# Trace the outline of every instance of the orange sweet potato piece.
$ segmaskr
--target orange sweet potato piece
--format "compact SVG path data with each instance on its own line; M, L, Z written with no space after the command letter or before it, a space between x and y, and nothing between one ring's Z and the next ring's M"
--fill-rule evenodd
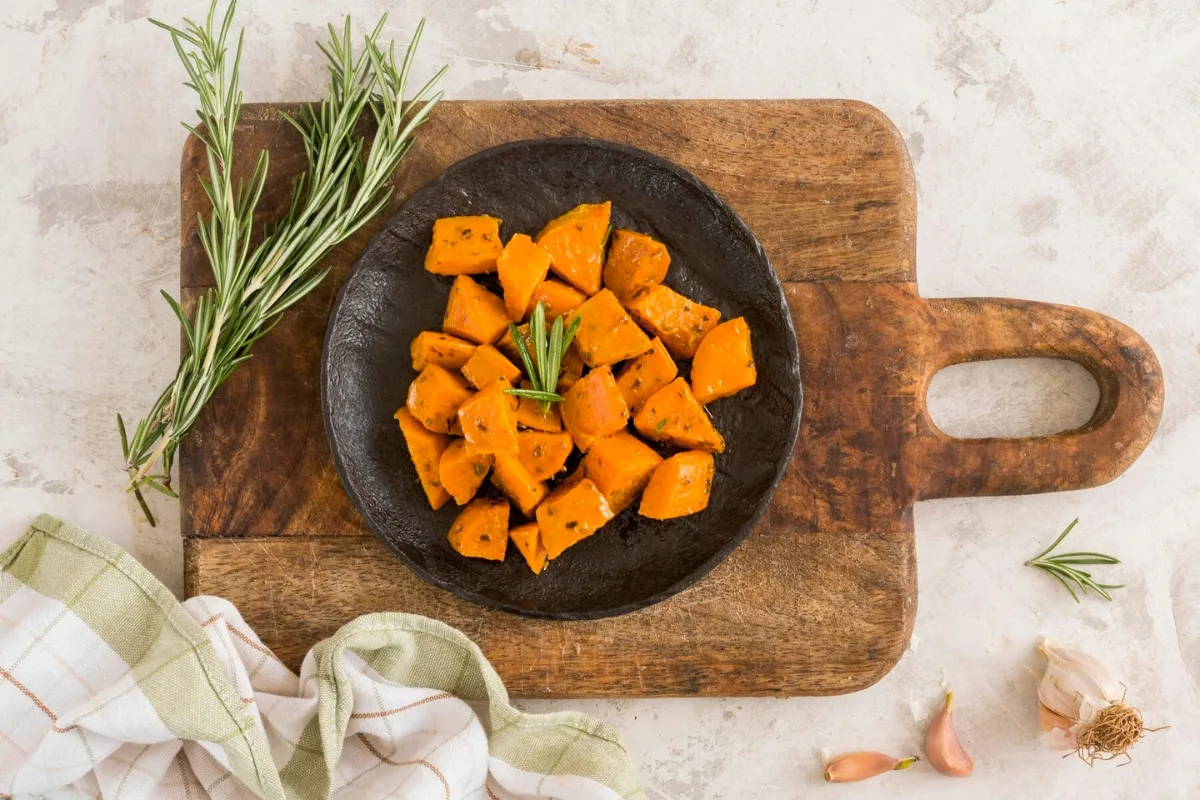
M663 460L656 452L628 431L622 430L613 435L596 441L583 459L587 475L603 493L614 513L619 513L633 502L646 485L655 469Z
M443 332L481 344L495 343L505 331L509 322L503 300L486 289L467 275L459 275L452 285L442 327Z
M497 262L498 276L503 292L507 314L512 321L519 322L523 319L535 289L546 277L550 262L550 254L524 234L516 234L506 244Z
M504 381L511 385L517 382L521 375L521 370L508 359L496 348L489 344L478 346L474 353L462 368L462 373L475 388L480 389L493 382Z
M547 279L540 282L534 290L526 311L526 317L532 314L535 304L541 302L546 306L545 313L547 319L551 324L555 318L568 314L577 308L586 300L587 296L568 285L551 279Z
M519 427L554 433L562 430L562 423L557 404L551 404L547 413L543 414L538 401L522 397L519 401L519 405L517 414ZM521 388L532 389L532 384L526 380L521 383Z
M425 269L433 274L446 275L478 274L495 271L502 248L499 230L500 220L489 216L462 216L436 219L433 226L432 242L425 258Z
M560 367L559 377L556 388L559 394L563 394L577 383L583 375L584 363L576 348L573 340L571 345L564 355Z
M603 272L603 285L612 290L622 302L631 299L638 291L662 282L667 274L670 258L665 246L661 243L644 234L620 229L613 231L609 249Z
M638 513L649 518L661 520L670 519L696 513L706 508L710 498L714 474L714 460L710 453L699 451L689 451L677 454L665 460L655 469L643 494Z
M701 404L732 395L756 383L756 368L752 350L750 329L743 318L739 317L718 325L706 335L697 349L691 372L691 383L694 395Z
M579 290L588 295L596 294L601 287L605 243L608 233L611 211L611 203L606 201L598 204L583 204L548 223L534 240L551 254L551 270Z
M494 344L498 349L515 364L520 362L520 355L515 342L510 331L506 328L500 339ZM532 344L529 331L529 323L515 326L524 339L527 349L532 353Z
M635 413L640 410L646 399L676 378L678 372L678 368L660 339L656 338L652 341L650 350L634 359L623 367L616 379L617 385L630 410Z
M583 303L567 321L567 325L578 316L580 322L573 343L585 365L593 368L613 364L644 353L651 348L651 340L621 305L613 291L604 289Z
M460 370L474 352L477 345L442 333L431 331L423 331L414 338L410 346L410 354L414 371L420 372L429 364L436 364L450 370Z
M593 481L585 478L574 484L556 489L537 509L536 516L543 543L550 559L556 558L569 547L594 533L614 516L613 510Z
M449 443L449 438L442 434L431 431L423 425L405 408L400 408L394 415L398 422L423 489L432 508L436 510L443 506L451 496L441 481L439 474L439 463Z
M679 377L649 398L634 418L634 426L643 437L653 441L666 443L684 449L697 449L712 452L724 452L725 442L713 425L707 413L694 397L686 380Z
M531 516L541 501L546 497L548 490L547 485L542 481L537 479L524 465L519 457L499 453L495 458L491 479L496 486L517 505L523 515Z
M517 404L513 402L516 398L506 394L504 390L512 387L502 380L491 383L462 404L458 411L458 420L467 443L467 451L473 455L500 454L517 455L519 451L517 435Z
M490 454L482 455L473 455L467 451L466 440L459 438L454 438L442 453L439 465L439 473L441 484L459 506L465 505L473 498L492 466L494 457Z
M442 433L452 432L459 408L472 394L461 377L436 364L428 364L410 385L406 401L407 408L416 419L428 429Z
M602 367L591 371L564 393L561 413L564 424L581 451L586 453L595 439L611 435L624 428L629 420L629 412L609 367Z
M459 514L451 528L448 537L451 547L462 556L500 561L504 560L508 537L509 505L507 501L498 499L477 498L469 503Z
M626 304L629 310L642 326L662 340L672 354L678 358L693 358L700 342L709 331L717 325L721 315L718 310L699 304L663 285L654 285L643 290Z
M509 537L514 543L534 574L539 574L545 566L548 556L545 548L541 541L540 532L536 522L530 522L510 528Z
M520 449L519 456L520 461L533 476L542 480L548 480L563 470L566 462L574 447L573 441L569 433L563 432L519 431L518 436Z

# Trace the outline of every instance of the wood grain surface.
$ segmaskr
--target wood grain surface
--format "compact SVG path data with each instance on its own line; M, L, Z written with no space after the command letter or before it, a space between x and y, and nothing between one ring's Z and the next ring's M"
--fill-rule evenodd
M180 453L187 593L225 595L284 661L295 667L310 646L362 612L407 611L442 619L478 641L516 697L835 694L863 689L883 676L905 651L917 606L912 504L920 498L1050 491L1094 486L1118 476L1147 445L1162 412L1162 376L1154 355L1140 337L1112 319L1081 309L1005 300L923 300L915 285L915 190L910 162L898 132L878 110L852 101L608 101L604 102L447 102L438 107L398 175L393 206L458 159L494 144L541 136L588 135L638 146L671 159L713 187L754 229L784 283L798 334L805 399L801 430L789 470L766 516L730 558L694 587L658 605L620 618L578 623L530 620L478 607L421 582L372 538L337 481L321 422L318 372L325 322L340 280L382 218L332 254L333 275L257 346L255 357L217 393ZM925 408L925 393L935 371L953 362L1022 355L1074 359L1097 377L1101 400L1090 422L1078 431L1031 439L953 439L936 429ZM273 166L261 216L266 220L286 206L291 175L304 166L298 138L277 118L277 106L250 106L240 127L239 153L247 160L268 146ZM196 213L205 209L196 176L203 152L189 140L182 167L182 287L187 302L212 282L195 234Z

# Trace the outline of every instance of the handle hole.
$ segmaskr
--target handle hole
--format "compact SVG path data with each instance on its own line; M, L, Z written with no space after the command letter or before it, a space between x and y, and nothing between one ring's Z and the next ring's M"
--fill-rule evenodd
M1050 435L1083 427L1096 411L1100 395L1099 386L1091 374L1079 364L1067 360L1040 358L1014 358L956 364L938 371L933 378L927 394L927 407L935 425L948 435L966 439L991 437L1012 438Z

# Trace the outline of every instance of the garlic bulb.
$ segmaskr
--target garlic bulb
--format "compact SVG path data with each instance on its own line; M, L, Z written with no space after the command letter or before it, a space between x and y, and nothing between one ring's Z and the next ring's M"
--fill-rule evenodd
M1047 638L1036 648L1047 660L1047 666L1038 683L1038 720L1046 742L1057 749L1076 750L1086 761L1105 760L1125 753L1145 732L1140 712L1124 703L1125 688L1096 657L1069 649Z

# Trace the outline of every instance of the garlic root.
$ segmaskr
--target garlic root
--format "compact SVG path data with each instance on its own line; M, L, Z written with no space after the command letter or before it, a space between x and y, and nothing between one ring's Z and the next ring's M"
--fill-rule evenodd
M952 717L953 703L953 693L947 692L944 705L932 722L927 732L925 747L927 757L931 765L941 774L953 777L966 777L971 775L973 770L973 761L962 746L955 730Z
M883 753L866 751L857 751L838 756L829 761L825 768L824 775L825 781L838 783L859 781L882 774L886 772L906 769L920 759L916 757L898 759Z

